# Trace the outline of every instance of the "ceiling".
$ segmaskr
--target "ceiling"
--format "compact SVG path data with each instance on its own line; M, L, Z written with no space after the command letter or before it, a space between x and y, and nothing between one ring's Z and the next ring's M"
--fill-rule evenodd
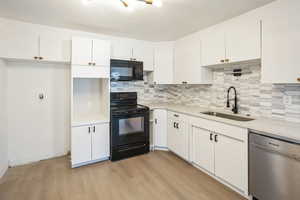
M88 5L84 5L81 0L0 0L0 17L10 18L34 23L81 30L91 32L101 33L155 41L160 41L173 40L198 30L220 22L261 6L273 1L274 0L162 0L163 6L159 8L141 3L136 4L134 11L130 11L121 5L119 0L95 0L95 3Z

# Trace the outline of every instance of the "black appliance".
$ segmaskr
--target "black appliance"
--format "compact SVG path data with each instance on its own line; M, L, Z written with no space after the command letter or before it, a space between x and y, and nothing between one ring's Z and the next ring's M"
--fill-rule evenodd
M111 127L110 131L111 139L111 160L114 161L130 157L137 155L148 153L150 149L149 142L150 144L149 133L149 115L150 111L148 107L137 104L137 92L123 92L121 93L111 93Z
M135 61L122 60L118 60L112 59L111 62L110 69L111 67L110 78L111 76L111 81L142 81L143 79L143 62Z

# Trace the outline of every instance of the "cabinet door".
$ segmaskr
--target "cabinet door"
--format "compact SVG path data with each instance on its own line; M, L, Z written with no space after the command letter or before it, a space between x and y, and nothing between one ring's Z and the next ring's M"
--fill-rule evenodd
M168 149L174 152L178 151L176 149L177 134L178 130L177 128L176 130L175 124L178 122L172 118L168 118L168 126L167 137L167 141Z
M188 134L189 130L188 129L188 123L185 121L179 121L178 124L177 129L178 129L176 137L176 153L181 157L186 160L190 159L189 158L188 152L189 152Z
M221 25L218 25L207 29L201 33L202 57L202 65L205 66L220 64L224 63L225 59L225 34L223 29Z
M236 187L245 191L247 191L245 186L247 178L247 146L244 142L222 135L218 135L217 142L215 142L215 175Z
M198 34L195 34L184 38L180 40L175 43L175 59L174 78L174 82L178 84L185 82L189 84L200 84L204 82L207 78L208 77L204 77L205 70L201 65L201 43L200 38Z
M174 43L172 42L163 42L165 43L160 43L156 45L155 50L155 59L154 76L153 80L155 84L171 84L173 83L174 71Z
M229 62L235 62L251 60L256 59L261 59L261 37L260 22L258 19L254 19L249 17L238 17L226 23L226 58L229 59Z
M299 49L300 43L299 36L300 28L299 13L299 9L300 1L292 1L288 11L287 8L282 8L278 7L272 16L273 17L263 19L262 25L263 29L262 34L263 35L262 44L263 49L262 56L262 82L267 83L299 83L298 78L300 78L299 55Z
M72 132L71 141L72 139L71 149L72 165L81 163L91 161L91 131L89 131L89 128L91 127L85 126L81 127L78 127L72 128Z
M48 61L61 62L70 62L71 60L71 36L57 32L53 31L43 31L40 35L40 56L44 58L42 59Z
M39 36L37 31L33 28L31 28L21 24L17 26L8 22L1 22L0 25L0 57L6 58L23 59L33 60L35 56L39 56Z
M93 61L96 65L97 66L102 66L109 67L110 65L110 43L109 41L101 40L95 40L94 38L93 43Z
M143 67L144 71L153 71L154 69L154 47L151 43L142 41L138 41L134 43L133 48L133 58L137 60L138 61L142 61L143 63Z
M159 109L155 110L154 111L153 115L154 119L154 130L153 128L154 136L154 146L160 148L166 148L167 146L167 111L165 110L157 110Z
M92 61L92 40L88 38L73 37L72 42L72 64L75 65L83 65L88 66Z
M132 54L133 49L132 47L133 41L128 39L122 39L118 40L113 40L112 43L112 49L111 55L113 59L129 60L131 59L133 55Z
M92 136L92 160L104 159L109 157L110 148L109 129L109 124L98 124L100 125L96 125L92 126L93 131Z
M193 152L192 161L197 165L201 167L209 172L213 174L214 172L214 143L212 139L211 141L211 132L197 127L192 127L193 143L193 147L192 148Z

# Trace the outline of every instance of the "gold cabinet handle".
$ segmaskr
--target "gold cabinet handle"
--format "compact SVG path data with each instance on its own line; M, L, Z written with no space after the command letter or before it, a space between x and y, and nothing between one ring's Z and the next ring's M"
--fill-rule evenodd
M224 60L220 60L221 63L224 63L226 61Z
M229 62L230 60L229 59L225 59L225 62Z
M300 78L296 79L299 81L297 82L300 82Z

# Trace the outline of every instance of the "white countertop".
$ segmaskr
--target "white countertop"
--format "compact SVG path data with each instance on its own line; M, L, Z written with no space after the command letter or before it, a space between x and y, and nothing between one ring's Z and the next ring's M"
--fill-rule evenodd
M300 123L296 123L279 120L268 118L261 117L257 118L254 118L255 120L244 122L231 120L213 116L202 114L201 112L211 111L232 114L225 110L219 110L211 109L203 107L191 106L187 106L175 104L167 104L161 103L163 104L146 104L151 109L165 109L169 111L172 111L192 116L198 117L215 121L231 125L249 129L254 131L263 132L263 134L288 140L294 142L300 143ZM247 117L248 116L238 115L239 116Z

